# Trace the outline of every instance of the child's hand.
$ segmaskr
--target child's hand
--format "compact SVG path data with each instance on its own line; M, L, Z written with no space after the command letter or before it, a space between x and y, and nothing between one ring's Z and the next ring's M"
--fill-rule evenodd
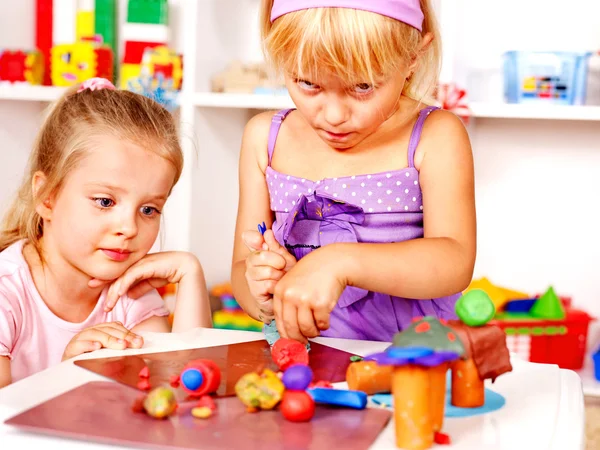
M108 291L105 303L105 311L111 311L121 296L126 294L131 298L136 299L154 289L159 288L171 283L179 283L186 275L191 274L197 276L203 272L199 261L192 253L178 251L149 254L133 265L119 278L113 282Z
M252 252L246 259L246 270L245 274L251 295L255 298L260 311L259 319L268 324L274 318L272 297L277 283L287 271L294 267L297 259L276 241L272 230L268 229L263 236L258 231L248 231L243 233L242 237L246 245Z
M333 250L331 245L314 251L299 260L295 267L285 274L277 284L274 294L274 312L278 330L282 337L297 340L303 343L307 342L307 337L317 337L320 330L325 330L329 328L329 316L346 286L346 282L341 265L343 258Z
M143 338L126 329L120 322L111 322L93 326L82 331L73 337L65 349L63 354L62 361L72 358L81 354L94 351L103 348L122 350L126 348L141 348L143 344Z

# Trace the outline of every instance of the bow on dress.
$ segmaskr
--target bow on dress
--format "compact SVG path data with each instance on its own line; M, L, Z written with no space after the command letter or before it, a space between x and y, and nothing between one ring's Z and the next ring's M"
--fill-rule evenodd
M302 195L295 206L288 215L283 226L283 240L286 247L298 260L319 247L334 243L358 243L354 225L362 225L365 219L365 214L361 207L338 200L322 193L315 192L309 196ZM338 306L345 307L363 298L368 294L367 290L352 286L347 286L338 301Z

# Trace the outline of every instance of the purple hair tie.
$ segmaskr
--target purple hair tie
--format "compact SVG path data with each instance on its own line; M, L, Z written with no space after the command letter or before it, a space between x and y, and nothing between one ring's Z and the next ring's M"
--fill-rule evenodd
M368 11L392 18L409 25L421 31L424 18L424 15L421 9L419 0L274 0L273 6L270 19L272 22L279 17L291 12L308 9L317 8L344 8Z

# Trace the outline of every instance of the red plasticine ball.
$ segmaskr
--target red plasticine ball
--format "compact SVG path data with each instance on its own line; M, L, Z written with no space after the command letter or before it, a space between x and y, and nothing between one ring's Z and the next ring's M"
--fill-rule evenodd
M295 340L284 338L280 338L275 343L272 348L271 352L273 360L282 371L284 371L293 364L301 364L308 365L309 361L308 352L305 345Z

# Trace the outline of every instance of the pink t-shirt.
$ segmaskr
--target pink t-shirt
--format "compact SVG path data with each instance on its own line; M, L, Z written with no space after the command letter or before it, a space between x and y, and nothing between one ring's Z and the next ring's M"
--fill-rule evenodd
M90 315L84 322L78 323L67 322L53 314L42 299L36 288L28 266L22 254L23 240L12 245L0 253L0 356L8 356L11 360L11 373L13 382L33 374L61 361L64 350L71 339L82 330L101 323L120 321L126 328L130 329L152 316L164 316L169 314L164 302L157 291L152 291L135 301L123 295L111 312L105 312L103 306L108 287L102 293L96 306Z

